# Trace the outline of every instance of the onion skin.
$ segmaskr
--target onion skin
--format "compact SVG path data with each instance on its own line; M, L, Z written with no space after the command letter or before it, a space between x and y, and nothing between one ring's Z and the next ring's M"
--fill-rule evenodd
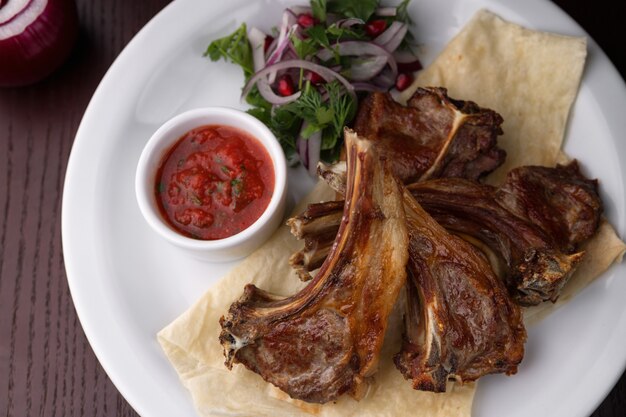
M29 85L42 80L60 66L68 57L73 48L78 35L78 18L76 6L73 0L49 0L43 11L23 32L7 39L0 40L0 54L2 58L2 65L0 65L0 87L13 87Z

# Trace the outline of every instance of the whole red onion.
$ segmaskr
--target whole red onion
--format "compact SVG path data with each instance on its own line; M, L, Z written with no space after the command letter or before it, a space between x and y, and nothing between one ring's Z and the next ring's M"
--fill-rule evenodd
M68 58L78 34L78 20L76 6L73 0L0 0L0 87L20 86L34 83L44 78L60 66Z

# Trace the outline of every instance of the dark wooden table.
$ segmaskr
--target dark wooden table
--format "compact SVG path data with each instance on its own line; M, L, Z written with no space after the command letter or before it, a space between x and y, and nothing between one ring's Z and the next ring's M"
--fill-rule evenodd
M112 384L94 356L77 318L67 285L61 244L60 211L65 171L74 136L88 102L103 75L114 59L134 35L151 17L168 4L170 0L77 0L81 25L80 39L69 61L46 81L26 88L0 89L0 416L12 417L37 416L81 417L86 416L137 416ZM623 41L626 35L622 25L626 15L626 3L602 0L591 3L583 0L554 0L583 26L607 53L624 77L626 73L626 48ZM592 416L597 417L626 417L626 375L620 381Z

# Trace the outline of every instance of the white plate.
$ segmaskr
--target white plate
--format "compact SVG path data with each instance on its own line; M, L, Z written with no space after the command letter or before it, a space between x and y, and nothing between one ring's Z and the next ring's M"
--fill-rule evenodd
M63 203L62 230L67 275L74 302L87 337L108 375L131 405L144 417L195 416L192 401L157 344L154 334L188 308L231 264L208 264L190 259L157 237L141 217L134 195L134 171L142 148L153 131L169 117L191 108L208 105L241 106L238 98L242 82L241 69L225 62L213 63L201 56L210 40L231 32L243 21L267 29L279 21L281 10L292 1L224 1L176 0L155 17L128 45L103 79L84 116L73 147L67 173ZM616 382L626 362L626 306L622 297L626 292L625 264L611 269L573 301L529 331L526 358L515 377L494 376L481 379L473 411L475 417L508 416L584 416L591 413ZM622 237L625 233L624 173L620 165L620 155L626 155L623 135L626 130L626 86L597 44L590 40L588 65L570 123L565 148L571 156L579 158L587 172L600 179L607 215ZM586 35L580 27L548 0L507 1L469 0L413 0L409 10L415 21L415 36L425 44L426 64L480 7L487 7L501 16L532 28L572 35ZM301 171L292 171L290 181L292 200L300 197L312 183Z

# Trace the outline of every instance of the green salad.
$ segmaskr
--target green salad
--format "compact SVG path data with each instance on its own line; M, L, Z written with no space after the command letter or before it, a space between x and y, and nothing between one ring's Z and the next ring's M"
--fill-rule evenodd
M422 68L415 51L414 42L408 29L411 23L407 13L408 0L403 1L396 7L382 7L377 0L311 0L310 6L292 6L283 12L281 22L268 33L242 23L233 33L210 43L205 54L213 61L224 59L241 66L246 80L241 96L251 107L248 111L267 125L277 137L291 164L301 162L313 175L320 159L329 162L336 160L341 150L343 127L351 123L356 113L359 97L368 92L376 91L403 90L412 83L414 72Z

